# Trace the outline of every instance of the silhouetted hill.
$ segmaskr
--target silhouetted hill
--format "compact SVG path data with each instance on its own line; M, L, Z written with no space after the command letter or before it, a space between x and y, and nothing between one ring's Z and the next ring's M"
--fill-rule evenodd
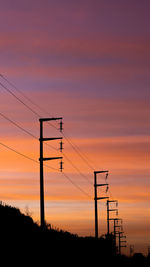
M116 255L112 236L96 239L92 237L78 237L78 236L65 231L53 229L48 225L43 231L39 225L35 223L31 217L21 213L19 209L5 205L0 204L0 261L5 260L5 265L9 264L22 266L23 265L33 266L40 265L57 266L63 265L68 266L77 265L77 266L90 264L100 266L104 263L106 267L111 265L120 266L139 266L138 263L142 266L150 266L148 259L140 255L136 255L131 259L124 256Z
M1 243L0 256L3 256L3 253L10 255L16 255L16 258L21 257L25 260L30 257L30 261L32 260L36 260L40 261L43 256L43 260L50 259L55 261L55 263L60 263L60 262L69 264L71 259L72 263L76 263L80 261L89 262L94 260L95 255L103 257L114 254L114 249L112 240L107 240L103 238L96 240L92 237L79 237L76 235L60 230L52 229L49 224L43 231L40 226L35 223L32 218L21 213L19 209L5 205L0 204L0 237Z

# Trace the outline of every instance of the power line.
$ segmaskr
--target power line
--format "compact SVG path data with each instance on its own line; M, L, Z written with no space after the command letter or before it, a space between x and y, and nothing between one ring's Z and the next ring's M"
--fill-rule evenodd
M31 136L36 139L38 139L37 137L28 131L12 120L0 112L0 116L1 116L11 123L17 127L21 130L25 132L27 134ZM22 153L21 153L14 149L2 143L0 143L1 145L10 150L22 156L39 164L39 162L27 156ZM47 166L49 165L44 164L45 167L50 168L56 170L58 169L51 167ZM63 153L64 155L68 160L72 165L72 163L67 156ZM80 173L80 171L74 166L76 165L73 165L82 176L85 178L82 173ZM76 185L72 181L67 175L67 179L70 179L68 180L72 182L72 184ZM44 142L47 146L51 147L50 145ZM79 188L77 185L75 186ZM81 188L80 191L82 190Z
M21 130L25 132L27 134L31 136L36 139L38 139L37 137L28 131L26 130L22 127L12 120L10 119L6 116L0 112L0 116L1 116L17 127ZM39 162L38 161L33 159L26 155L25 155L22 153L18 151L17 150L10 147L2 143L0 143L0 145L1 145L10 150L20 155L20 156L24 156L23 157L39 164ZM72 182L72 184L74 184L78 189L79 187L74 183L73 183L71 179L66 175L67 179L70 179L68 180ZM50 168L54 170L58 170L55 168L47 166L49 165L44 164L44 166ZM65 154L65 157L69 160L67 156ZM73 164L74 168L75 168L79 171L75 166ZM86 178L83 176L84 175L79 172L83 177ZM45 143L46 145L50 146L49 144ZM63 174L65 175L64 172ZM80 191L82 190L81 188Z
M35 111L31 108L23 101L13 93L13 92L0 82L0 85L10 94L15 98L22 104L27 108L35 115L39 117L41 116Z
M5 86L1 83L0 84L4 89L10 93L20 102L33 113L39 117L40 117L40 114L39 114L27 105L19 98L13 93ZM17 127L24 131L26 133L33 137L33 138L38 139L37 137L32 134L28 131L24 129L24 128L20 126L16 123L1 113L0 115L4 117L6 119L12 123ZM86 163L90 167L93 171L93 169L89 164L77 150L72 143L64 134L63 132L63 135L65 138L70 144L75 151ZM81 174L81 173L77 167L70 161L72 160L69 160L67 156L65 156L66 158L71 164L81 175L83 178L83 174ZM16 88L19 92L22 92L15 87L17 86L15 86L7 79L2 75L0 74L1 77L5 80L11 85ZM28 96L27 98L23 93L21 94L29 100ZM53 147L46 143L44 143L48 146L53 148ZM29 102L34 103L35 106L36 104L32 101ZM51 123L48 124L52 125ZM54 127L56 128L55 125ZM85 179L85 176L84 177Z
M2 117L14 125L21 130L35 139L37 139L37 137L30 132L25 129L22 127L17 123L12 120L2 113L0 111L0 116Z
M25 129L13 120L7 117L7 116L0 112L0 116L2 117L8 121L21 130L35 139L38 140L38 137L33 134L27 130ZM58 150L56 148L52 146L45 142L44 144L53 149Z
M88 166L92 171L94 170L93 166L89 163L89 160L86 155L81 152L77 145L73 144L69 137L66 136L63 131L63 133L62 133L64 137L71 146L73 149ZM18 92L33 105L43 112L47 113L49 116L49 113L43 108L36 103L20 90L11 82L7 79L4 75L0 74L1 77L11 86ZM39 117L42 116L38 113L23 101L18 97L9 89L0 82L0 85L9 93L13 96L22 104L27 108L34 114ZM5 116L4 114L0 113L0 117L1 116L13 124L21 130L25 132L25 133L38 140L38 138L30 132L25 129L12 120ZM78 173L91 184L93 183L82 173L80 171L64 153L63 154L64 156L67 160ZM39 163L38 161L34 160L23 154L13 149L9 148L10 149L18 154L23 156L37 163ZM72 181L63 171L63 175L66 176L67 179L81 191L85 193L83 190L74 183ZM44 144L49 147L54 149L57 150L57 149L45 142ZM55 126L49 122L48 123L48 124L58 130L56 126ZM108 194L109 192L110 197L113 199L112 195L109 188ZM49 165L44 164L46 167L57 170L57 169L47 166ZM9 147L1 143L0 144L8 148Z
M24 132L34 138L34 139L38 140L38 138L30 132L25 129L22 127L17 123L12 120L2 113L0 111L0 116L1 116L8 121ZM63 154L64 156L77 171L83 178L91 184L93 183L89 180L87 178L84 174L80 172L80 171L72 162L65 154L64 152ZM58 150L47 143L45 142L44 142L44 144L51 148L55 149Z
M39 161L36 160L26 155L11 147L1 142L0 141L0 145L17 154L33 162L34 162L39 165ZM70 179L70 178L66 173L62 172L63 174L67 179L68 180L79 190L85 195L91 198L89 194L85 192L82 188L72 181L72 179ZM44 166L53 170L57 171L59 170L53 167L51 167L48 165L44 164Z
M70 139L70 138L65 135L67 134L62 133L67 142L70 144L73 149L78 155L86 164L92 171L94 170L93 166L89 163L89 160L80 150ZM1 77L18 92L25 98L33 105L42 111L48 113L46 114L50 114L48 112L36 103L33 101L20 90L11 82L5 77L4 76L0 74ZM27 104L14 93L7 87L0 82L0 85L10 94L22 104L35 115L39 118L41 115ZM21 130L25 132L27 134L36 139L38 139L35 135L30 132L22 127L18 124L12 120L10 119L5 115L1 113L0 112L0 116L1 116L13 124ZM8 146L2 143L0 143L0 145L1 145L10 150L26 158L39 164L39 162ZM75 165L67 156L63 153L64 156L67 160L78 173L91 184L93 184L87 178ZM70 179L68 175L66 175L63 171L63 175L77 188L84 194L91 198L85 191ZM45 145L49 147L57 150L57 149L45 142ZM43 165L46 167L54 170L58 170L45 164ZM58 128L52 124L51 123L47 123L51 126L58 130ZM112 199L112 196L110 191L109 189L109 193Z
M4 144L5 143L0 142L0 145L12 151L13 152L14 152L19 155L25 158L37 163L39 161L34 160L36 159L31 158L28 156L20 152L15 149L14 149L9 146Z
M13 148L9 146L4 144L5 143L0 142L0 145L17 154L25 158L38 164L39 166L39 161L36 160L24 154ZM47 165L43 165L46 167L51 169L59 171L58 170L58 169L51 167Z
M85 156L83 156L79 150L79 149L76 145L72 143L70 139L63 133L62 133L64 137L68 142L74 150L80 157L81 159L82 157L82 159L88 166L93 172L94 170L94 169L92 165L90 164L89 163L87 159L86 160Z
M38 108L42 111L46 112L48 115L48 112L44 109L41 107L36 103L32 100L25 94L20 90L11 82L5 77L3 76L5 75L0 74L1 79L2 78L10 85L18 92L27 100L32 104ZM6 91L7 91L11 94L20 102L34 114L39 117L41 117L41 114L40 114L33 109L18 97L13 93L5 86L1 83L0 84ZM54 128L58 130L56 126L55 126L49 122L47 123L52 126Z
M0 82L0 85L10 94L22 104L35 115L39 118L40 116L40 114L38 113L23 101L7 87ZM52 124L49 123L52 127L58 130L57 127L56 127Z
M86 192L78 185L72 181L66 173L62 172L62 173L73 185L85 195L89 197L87 198L91 198L89 199L93 198Z
M0 75L10 86L11 86L25 98L32 104L38 108L40 110L47 113L48 114L46 110L38 105L38 104L33 101L25 94L20 90L10 81L6 78L7 77L1 74Z
M64 137L74 150L87 165L92 171L94 170L93 166L89 163L89 158L88 160L87 156L83 155L83 154L77 146L78 145L73 144L69 138L70 137L67 137L63 132L63 135ZM1 77L10 85L14 88L31 103L35 106L39 108L41 110L47 113L48 115L49 113L42 108L33 101L18 89L13 83L8 80L9 79L3 76L5 75L0 74ZM40 117L40 114L39 114L31 108L26 104L18 97L13 93L6 87L2 84L0 83L1 86L11 94L20 102L33 113L39 117ZM52 124L48 122L48 124L52 126L53 127L58 130L57 127Z
M76 169L77 172L87 181L91 184L93 185L93 183L82 173L80 171L72 162L66 155L63 151L62 153L63 155L72 166L75 170Z
M0 82L0 85L9 93L14 97L22 104L27 108L34 114L39 117L41 115L34 110L28 105L18 97L9 89ZM0 113L1 116L6 119L20 129L31 136L36 139L38 139L37 137L28 131L26 130L15 122L10 119L4 115L5 114ZM36 104L31 100L24 94L14 85L7 79L2 75L0 73L0 76L12 86L19 92L29 101L36 106L41 109L41 107L40 106ZM78 150L77 149L79 148L75 148L71 141L63 134L64 137L72 147L75 151L86 163L93 171L93 166L92 168L86 159L84 159L84 158ZM71 163L71 164L78 172L82 177L87 180L87 177L83 175L77 167L71 162L65 154L66 159ZM56 127L50 123L49 124L58 130L57 127ZM49 144L45 143L47 146L52 147Z

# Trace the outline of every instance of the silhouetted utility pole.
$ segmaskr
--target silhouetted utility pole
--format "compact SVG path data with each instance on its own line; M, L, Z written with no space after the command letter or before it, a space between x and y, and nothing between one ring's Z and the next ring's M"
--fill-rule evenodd
M130 245L130 257L132 257L134 253L134 245Z
M119 233L118 229L122 226L117 224L119 223L117 222L121 221L122 223L122 219L118 218L110 218L109 220L114 222L114 232L113 230L114 236L114 240L115 246L117 249L116 238L118 233Z
M121 254L121 248L126 247L126 236L123 236L123 233L125 232L121 232L117 233L119 234L119 254ZM125 240L121 240L124 238L125 238Z
M108 175L108 171L94 171L94 193L95 209L95 238L98 238L98 213L97 204L97 200L108 199L108 197L97 197L97 187L99 187L106 186L106 190L108 190L108 183L102 184L97 184L97 174L107 173L106 174L106 179Z
M62 157L52 157L44 158L43 155L43 142L45 141L58 140L58 139L62 140L62 137L47 138L43 138L43 122L54 121L60 120L60 131L62 131L62 118L41 118L39 119L40 123L40 140L39 138L40 144L40 159L39 157L40 165L40 211L41 223L41 227L44 228L45 226L45 221L44 204L44 178L43 165L43 161L53 160L57 159L61 159L60 165L60 169L62 172ZM61 143L60 149L62 152L62 141Z
M120 228L120 225L118 225L118 218L114 219L114 240L116 248L117 248L116 237L117 233L117 229Z
M118 201L116 200L107 200L107 233L109 236L110 232L110 224L109 223L110 219L109 212L114 211L116 211L116 215L118 215L118 207L117 209L118 205ZM115 208L111 209L110 210L109 204L111 203L115 203L116 204L116 208L114 209Z

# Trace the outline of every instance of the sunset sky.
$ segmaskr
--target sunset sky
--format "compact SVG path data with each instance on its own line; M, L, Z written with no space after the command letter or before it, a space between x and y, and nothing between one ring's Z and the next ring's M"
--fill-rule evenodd
M64 157L64 172L67 177L58 171L45 167L44 171L45 191L45 211L46 221L59 228L80 235L94 235L94 209L93 170L109 170L108 182L110 191L107 195L119 201L119 218L122 218L128 246L124 253L128 254L130 244L135 246L135 251L147 253L147 248L150 244L150 15L150 1L146 0L49 0L1 0L0 5L0 73L4 77L0 77L0 171L0 200L19 208L24 212L28 209L35 221L40 221L39 182L39 164L13 152L1 145L1 143L37 161L39 157L39 118L28 109L4 88L11 90L15 95L43 117L63 117L64 127ZM99 236L106 233L106 203L102 200L98 203L99 215ZM58 141L48 143L56 149L44 145L44 156L60 156ZM63 136L56 129L45 123L44 128L45 137ZM37 137L37 140L24 132L2 116L2 114ZM8 79L11 83L31 100L41 107L45 112L41 110L26 99L23 95L7 82L4 78ZM45 163L51 167L59 169L59 161ZM78 147L80 152L76 152L67 140L69 139L73 145ZM100 196L106 196L104 189L98 191ZM105 182L104 176L99 175L99 182ZM59 128L58 123L53 122L54 127ZM82 153L84 160L78 154Z

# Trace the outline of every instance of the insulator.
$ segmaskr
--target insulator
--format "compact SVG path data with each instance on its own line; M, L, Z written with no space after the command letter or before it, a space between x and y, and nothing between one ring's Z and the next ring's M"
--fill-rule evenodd
M106 188L106 194L108 192L109 188L108 184Z
M60 152L62 152L63 148L63 142L61 140L60 145Z
M116 216L118 216L118 209L116 212Z
M63 130L63 126L62 128L63 124L62 119L60 122L60 132L64 131Z
M63 163L61 159L60 164L60 170L62 173L63 167Z
M108 172L107 171L105 179L107 180L108 176Z
M118 201L116 201L116 207L118 207Z

